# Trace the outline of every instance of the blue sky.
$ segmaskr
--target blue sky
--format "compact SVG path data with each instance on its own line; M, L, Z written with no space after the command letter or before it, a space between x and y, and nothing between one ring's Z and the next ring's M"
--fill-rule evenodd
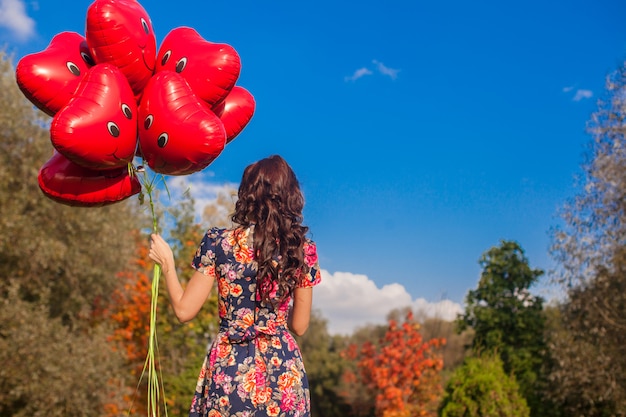
M254 95L258 106L252 122L205 171L185 178L208 196L217 185L237 183L245 165L275 152L284 156L296 171L306 196L305 218L318 245L327 283L315 294L317 306L326 314L334 331L348 331L356 324L381 321L387 310L404 303L442 312L458 309L468 290L476 286L480 271L477 261L481 254L504 238L519 241L534 268L551 269L549 229L558 224L557 209L576 192L574 182L590 139L584 128L603 93L605 77L626 59L626 3L620 0L503 2L499 1L335 1L298 2L282 1L247 1L140 2L150 15L159 43L170 30L180 26L194 27L206 40L231 44L243 59L239 83ZM17 58L44 49L55 34L68 30L84 34L86 12L91 1L34 1L0 0L0 39Z

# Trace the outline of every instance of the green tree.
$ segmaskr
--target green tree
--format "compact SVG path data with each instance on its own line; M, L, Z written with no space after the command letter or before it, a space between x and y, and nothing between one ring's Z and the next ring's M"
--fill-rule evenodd
M38 170L52 154L48 130L49 118L38 111L25 99L15 83L14 66L6 53L0 52L0 298L2 314L0 318L0 361L3 365L0 374L1 397L0 414L17 416L24 415L102 416L112 402L118 401L117 388L111 385L121 373L119 352L112 351L103 335L110 334L97 313L110 302L112 292L119 285L116 274L133 254L133 240L128 233L138 225L138 210L131 200L107 207L86 209L70 207L51 201L40 192L37 180Z
M444 397L439 410L439 417L530 417L530 410L524 398L519 392L519 387L514 377L504 372L502 360L497 354L484 354L480 356L468 357L464 363L457 369L446 385Z
M196 317L188 323L179 323L171 307L163 284L159 300L157 329L161 364L169 416L184 416L188 415L200 370L206 356L211 336L217 333L218 320L217 315L217 293L214 289ZM194 208L195 202L190 193L184 193L180 201L176 201L176 206L168 209L173 222L167 232L177 264L177 273L184 287L194 272L190 265L205 231L196 221Z
M194 320L184 324L179 322L171 309L165 286L161 284L157 308L158 362L164 387L164 398L168 408L168 416L182 416L188 414L196 383L211 337L217 330L217 292L213 292ZM145 359L148 333L150 300L150 278L155 264L148 258L148 238L137 231L135 258L119 278L125 285L114 294L118 304L108 312L108 316L115 326L112 341L118 342L126 353L128 372L135 378L130 378L128 388L134 388L141 375ZM189 266L204 232L196 221L194 200L187 189L173 205L171 200L160 199L159 190L155 190L154 199L160 203L156 208L160 223L164 224L164 235L168 237L177 261L178 274L184 286L193 272ZM134 411L140 413L146 402L147 379L143 377L134 401ZM213 220L222 224L228 221L226 214L212 216ZM223 199L208 204L218 206L220 212L227 213L228 209L223 207ZM130 302L131 306L124 305Z
M553 359L551 378L558 388L551 391L553 397L559 401L568 415L602 416L626 416L626 359L623 354L624 338L626 327L626 109L626 63L607 77L605 98L598 103L598 108L589 122L588 130L592 137L587 159L584 164L579 192L562 210L563 226L555 229L553 237L553 254L559 266L553 277L567 296L561 306L555 327L558 331L551 335L550 343Z
M311 417L343 417L349 414L349 407L339 394L340 390L340 380L346 366L346 362L341 353L346 346L347 341L346 337L337 335L333 336L328 333L326 320L319 311L313 310L309 327L305 335L296 338L302 352L310 387L311 403Z
M606 417L613 416L623 416L625 408L623 398L624 376L622 360L621 360L623 345L616 346L612 343L605 343L603 338L584 336L581 328L574 324L566 317L572 312L568 311L569 305L565 305L549 309L547 325L552 359L549 365L549 394L565 416L573 415Z
M107 333L103 327L96 327L84 333L78 333L71 330L58 318L50 319L47 296L43 294L37 304L20 299L18 285L11 285L6 297L0 298L0 376L0 415L17 417L46 416L56 417L75 416L102 416L113 410L118 411L117 416L126 410L124 395L132 394L132 390L125 388L125 375L118 371L122 365L121 358L108 350Z
M541 396L544 386L542 368L547 348L544 337L545 323L542 298L531 294L530 289L544 272L539 269L531 268L522 248L518 243L511 241L502 241L499 247L492 248L482 255L480 262L482 272L477 288L468 292L465 312L458 320L459 330L474 329L473 352L497 352L502 359L505 372L514 374L520 386L521 393L526 399L535 415L544 415L546 405Z

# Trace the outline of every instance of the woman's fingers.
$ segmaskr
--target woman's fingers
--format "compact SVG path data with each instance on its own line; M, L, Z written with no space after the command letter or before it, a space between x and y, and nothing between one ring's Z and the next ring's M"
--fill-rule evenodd
M156 234L151 234L151 243L150 247L149 256L152 260L159 264L164 270L169 268L169 262L173 263L173 254L169 245L160 235Z

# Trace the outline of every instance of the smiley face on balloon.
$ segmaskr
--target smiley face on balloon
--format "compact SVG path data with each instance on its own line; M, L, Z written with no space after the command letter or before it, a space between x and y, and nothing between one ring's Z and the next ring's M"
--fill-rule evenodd
M156 55L156 39L150 18L144 8L136 0L95 0L87 10L86 39L92 55L97 63L111 63L118 67L126 77L136 95L140 94L154 72Z
M210 42L201 37L199 33L192 28L180 27L171 31L164 39L157 56L156 71L173 71L182 75L197 96L212 106L218 103L226 97L235 84L239 76L241 68L240 57L231 45Z
M153 76L145 90L139 108L139 141L141 152L149 167L158 173L173 175L186 175L202 170L210 164L222 151L226 142L226 134L223 123L207 104L198 98L185 80L180 74L170 71L162 71Z
M53 116L69 102L79 83L91 66L95 63L89 51L85 38L74 32L63 32L54 36L47 48L43 51L25 56L18 63L16 67L16 80L19 87L24 94L30 101L47 114Z
M137 110L133 92L126 79L118 68L109 64L98 64L90 69L82 81L76 93L67 105L55 115L51 124L50 133L52 144L58 151L78 165L94 169L107 169L125 167L132 161L136 149L137 127Z

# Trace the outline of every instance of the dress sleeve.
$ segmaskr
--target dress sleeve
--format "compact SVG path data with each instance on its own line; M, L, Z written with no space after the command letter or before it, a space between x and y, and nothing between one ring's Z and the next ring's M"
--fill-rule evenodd
M317 249L315 243L309 240L307 240L304 245L304 249L305 257L304 255L305 264L309 267L309 271L307 274L303 275L298 285L299 288L306 288L315 286L321 282L321 274L318 259Z
M218 235L215 229L210 229L204 236L200 244L192 261L191 266L198 271L208 276L215 276L215 264L216 257L215 253L216 243L216 236Z

